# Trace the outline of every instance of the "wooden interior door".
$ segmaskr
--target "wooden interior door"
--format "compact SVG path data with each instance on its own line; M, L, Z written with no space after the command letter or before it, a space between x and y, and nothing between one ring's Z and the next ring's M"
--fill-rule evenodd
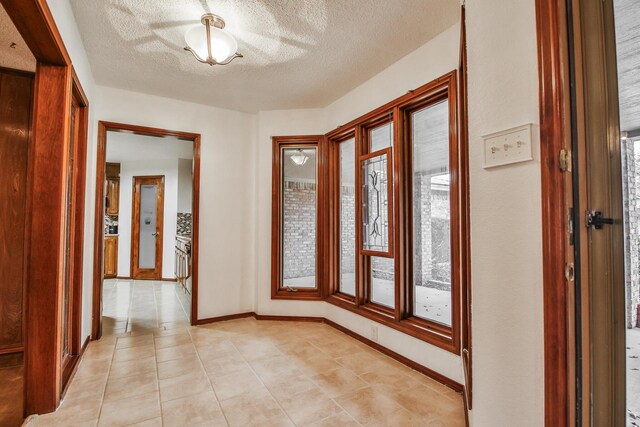
M132 279L162 280L163 234L164 176L142 176L133 178L132 242L131 261Z

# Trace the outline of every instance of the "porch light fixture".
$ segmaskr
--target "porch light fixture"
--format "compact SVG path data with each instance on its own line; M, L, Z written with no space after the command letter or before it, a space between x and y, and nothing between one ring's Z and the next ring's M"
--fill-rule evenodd
M203 26L199 26L192 28L185 33L185 41L187 45L184 49L192 53L199 62L211 65L224 65L229 64L233 59L244 56L237 52L238 46L236 40L228 33L224 31L225 21L219 16L208 12L201 17L201 22Z
M298 149L298 151L289 157L291 158L291 159L296 165L301 166L305 164L309 158L301 149Z

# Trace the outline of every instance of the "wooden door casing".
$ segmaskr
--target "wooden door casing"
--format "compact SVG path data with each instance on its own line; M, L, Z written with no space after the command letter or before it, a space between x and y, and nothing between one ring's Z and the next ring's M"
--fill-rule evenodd
M164 191L164 176L135 176L133 180L132 224L131 245L131 276L133 279L152 280L162 280L162 273L163 239L164 229L163 231ZM139 268L140 250L139 246L140 236L140 198L142 185L157 185L156 202L156 224L155 255L155 267L152 269L143 269Z

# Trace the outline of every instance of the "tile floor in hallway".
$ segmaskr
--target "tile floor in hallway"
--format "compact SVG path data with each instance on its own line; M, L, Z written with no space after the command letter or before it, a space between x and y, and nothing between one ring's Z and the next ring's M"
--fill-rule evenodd
M115 332L89 344L75 376L58 411L30 420L30 426L122 426L126 425L149 426L304 426L464 426L463 404L460 396L448 388L416 372L325 324L296 322L258 321L252 318L234 320L196 327L186 325L162 311L174 305L168 301L169 292L153 303L136 299L136 281L129 292L131 305L125 326L119 325ZM157 283L151 286L156 296L170 287ZM142 322L147 326L139 327L136 322ZM105 313L108 308L105 294Z
M127 332L135 332L152 331L158 328L170 327L189 324L190 297L186 296L183 290L175 282L159 281L140 281L116 279L104 280L103 289L103 335L119 334Z

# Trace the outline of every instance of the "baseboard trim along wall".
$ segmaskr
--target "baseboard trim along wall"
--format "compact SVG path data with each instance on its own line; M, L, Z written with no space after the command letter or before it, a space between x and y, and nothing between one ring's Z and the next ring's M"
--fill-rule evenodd
M268 315L261 315L254 312L246 312L242 313L196 320L196 325L201 325L231 320L250 317L256 318L256 320L312 322L324 323L340 331L401 363L446 386L458 393L463 393L465 389L463 385L453 380L385 347L343 326L323 317L290 316Z

